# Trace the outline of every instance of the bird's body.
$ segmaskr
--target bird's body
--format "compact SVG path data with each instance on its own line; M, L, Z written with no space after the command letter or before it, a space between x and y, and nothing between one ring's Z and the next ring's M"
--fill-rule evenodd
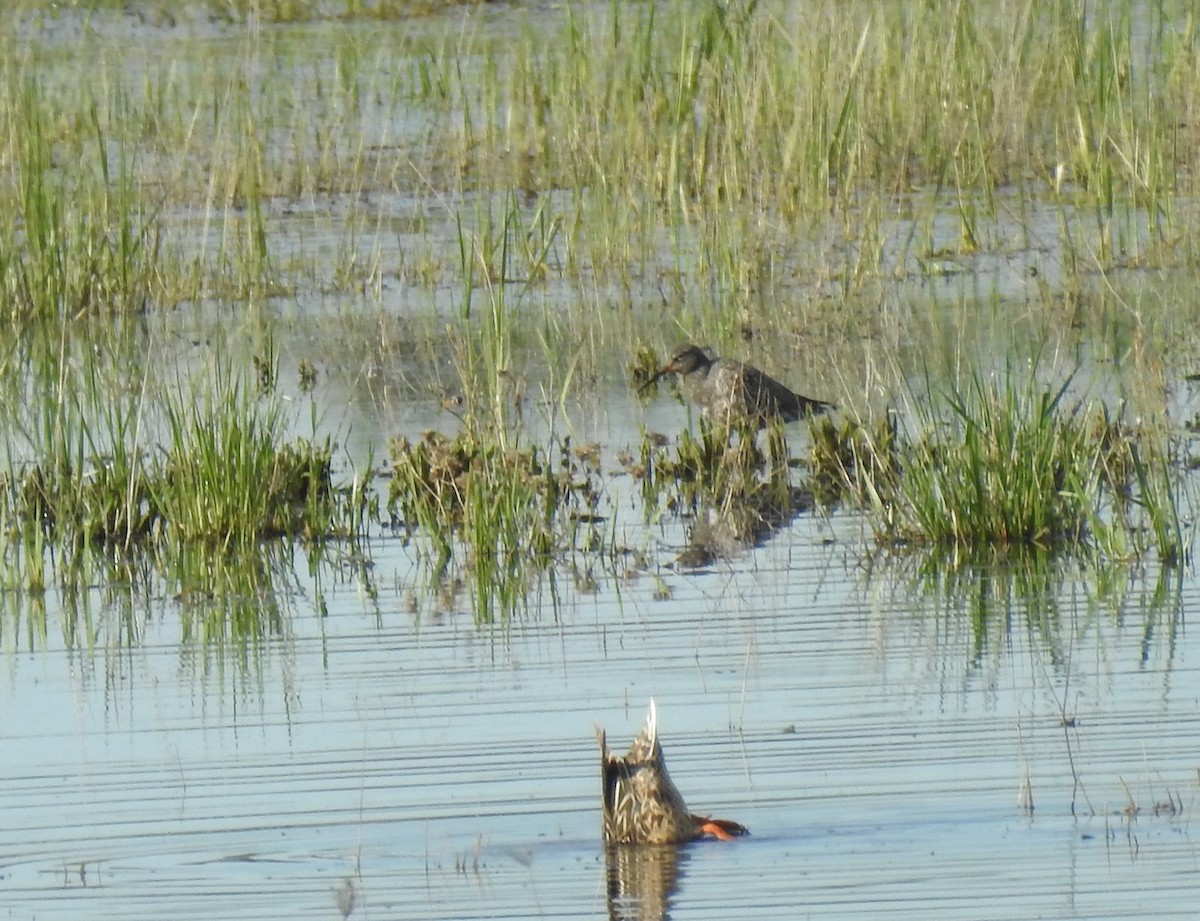
M760 426L776 420L789 422L825 412L834 408L833 404L799 395L755 367L735 360L717 357L694 345L686 345L677 351L669 362L643 385L643 390L667 374L679 374L690 399L699 406L712 421L727 425L737 422L750 422Z
M656 706L651 699L646 724L623 758L608 750L604 731L597 727L597 737L601 753L603 830L605 844L679 844L710 835L725 840L748 833L746 828L735 822L698 816L689 812L680 793L669 776L657 734Z

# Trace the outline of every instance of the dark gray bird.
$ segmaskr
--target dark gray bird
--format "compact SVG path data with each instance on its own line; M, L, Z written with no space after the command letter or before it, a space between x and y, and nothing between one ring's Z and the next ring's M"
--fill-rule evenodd
M833 404L799 395L757 368L732 359L710 356L709 352L689 343L679 349L665 366L654 374L638 391L643 391L666 375L679 373L688 396L712 421L725 424L737 421L748 421L760 426L776 420L788 422L823 413L835 408Z

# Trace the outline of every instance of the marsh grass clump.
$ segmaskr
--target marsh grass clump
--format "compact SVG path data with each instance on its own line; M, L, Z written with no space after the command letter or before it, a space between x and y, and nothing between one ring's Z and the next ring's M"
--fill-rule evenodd
M897 421L894 413L888 413L871 426L848 417L838 425L825 416L815 420L810 429L812 438L809 454L810 482L815 498L823 505L831 506L845 500L864 505L868 500L870 490L894 489L900 471L897 457L898 435Z
M0 449L0 522L10 538L28 544L33 537L69 557L88 547L103 545L127 546L147 537L159 515L151 485L153 460L138 442L138 402L126 387L117 387L93 355L104 348L99 337L88 337L83 356L76 356L71 336L55 333L52 325L48 336L26 335L21 339L21 386L6 393L12 415L5 426Z
M882 533L891 541L974 546L990 544L1038 547L1078 543L1096 512L1098 473L1086 425L1077 413L1059 413L1065 386L1057 391L1023 391L1009 380L998 385L975 376L965 392L953 392L946 398L950 414L945 426L931 428L905 450L898 488L891 492L883 482L875 492L882 500L877 508L884 515Z
M1176 478L1172 473L1171 448L1163 436L1113 423L1102 410L1098 415L1082 404L1063 405L1070 380L1055 389L1043 389L1032 376L1022 384L1008 375L997 381L976 373L964 387L945 394L944 413L928 412L919 435L910 440L895 434L861 442L856 455L867 459L867 465L856 464L857 476L844 475L845 485L870 511L878 540L889 546L912 545L975 551L1010 548L1093 552L1110 556L1138 555L1154 548L1163 562L1178 563L1187 552Z
M470 577L476 617L484 621L513 614L535 578L557 561L576 552L596 553L608 543L598 529L605 519L598 509L602 495L598 454L589 450L573 451L567 439L554 451L505 445L477 430L469 429L453 436L431 431L414 443L405 438L393 440L390 450L393 468L387 507L396 524L423 536L434 549L434 570L440 579L460 547L465 553L465 565Z
M674 443L656 434L643 433L639 461L635 471L642 484L642 493L649 510L665 502L669 507L681 502L691 506L701 494L728 496L732 499L747 500L761 491L771 472L786 468L786 446L782 445L782 454L777 453L770 457L759 447L755 430L749 426L725 429L702 420L698 438L685 429ZM781 442L772 442L773 447L780 448Z
M69 547L76 548L86 545L125 544L142 539L150 532L159 515L149 480L141 466L128 466L117 458L92 458L87 469L77 472L68 464L36 464L17 473L0 475L0 493L4 498L4 515L9 521L40 528L53 540L61 540Z
M285 421L278 403L264 403L234 380L194 403L176 399L165 407L170 437L156 499L172 535L182 541L198 541L217 545L246 544L277 537L349 536L347 524L353 515L333 490L331 473L333 446L327 438L322 444L304 440L284 444L282 434Z
M756 425L725 427L702 423L699 439L685 430L674 443L658 434L644 432L637 461L630 455L625 458L625 469L639 481L647 517L665 512L690 516L693 522L689 545L682 558L684 565L699 565L734 554L760 542L814 504L810 490L792 484L791 471L793 465L780 424L769 426L761 436Z
M301 540L310 546L327 539L357 539L372 511L365 481L346 488L334 484L332 442L284 439L289 424L278 398L256 392L250 377L219 371L198 397L180 387L161 391L147 382L133 387L89 347L77 357L66 344L56 366L30 375L23 398L40 407L4 432L0 472L0 532L5 540L0 555L15 563L4 570L7 582L31 589L45 588L47 563L55 569L65 589L84 584L118 560L160 562L188 551L227 554L235 545L250 553L276 538Z

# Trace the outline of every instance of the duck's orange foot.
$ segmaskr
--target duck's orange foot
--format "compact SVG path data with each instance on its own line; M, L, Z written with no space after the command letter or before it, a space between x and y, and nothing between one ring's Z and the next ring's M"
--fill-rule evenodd
M748 835L749 831L746 827L730 820L714 819L706 819L701 826L701 831L705 834L710 835L722 841L730 841L737 837Z

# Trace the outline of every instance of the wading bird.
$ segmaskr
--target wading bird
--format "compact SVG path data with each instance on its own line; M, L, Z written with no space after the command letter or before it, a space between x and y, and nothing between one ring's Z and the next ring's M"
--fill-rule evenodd
M688 344L679 349L668 363L639 388L639 394L668 374L681 375L685 391L712 421L727 425L744 420L760 426L776 421L789 422L835 409L833 404L799 395L757 368L735 360L711 356L707 350Z

